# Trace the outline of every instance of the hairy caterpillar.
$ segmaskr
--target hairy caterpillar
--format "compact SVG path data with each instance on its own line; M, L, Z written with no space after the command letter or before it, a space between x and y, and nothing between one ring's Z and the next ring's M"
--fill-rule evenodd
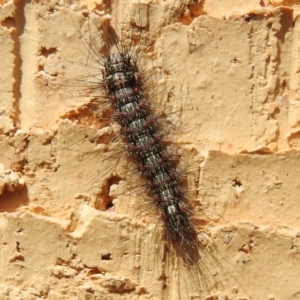
M166 150L162 137L157 130L158 125L156 119L152 114L148 93L144 87L143 81L148 73L140 75L139 67L141 52L133 34L129 36L128 40L121 36L121 41L109 27L109 40L100 53L93 38L85 41L89 47L88 56L104 69L99 71L96 66L91 67L90 81L86 80L89 87L98 94L102 85L102 93L108 95L95 99L93 103L100 103L100 107L106 107L109 102L113 109L112 118L119 123L122 139L128 143L127 150L138 164L137 170L146 180L146 187L151 194L152 206L157 206L164 224L161 244L165 239L167 246L167 255L165 259L167 268L166 274L171 275L173 271L177 272L177 277L186 282L188 291L184 292L191 295L195 293L201 295L212 293L219 279L215 279L211 267L218 265L217 258L213 256L213 251L199 242L195 227L198 222L192 218L193 213L184 194L184 188L180 182L180 173L176 171L172 156ZM204 245L209 240L201 233ZM171 259L172 255L178 256L175 260ZM110 52L114 46L116 52ZM99 36L104 40L105 34ZM102 72L103 79L99 77ZM189 274L186 279L184 274Z
M188 157L188 166L199 164L198 155L202 149L207 150L204 174L212 174L200 189L200 177L191 172L187 179L193 183L190 190L198 194L189 201L208 236L204 241L211 241L217 250L216 263L209 264L210 251L206 251L201 278L206 281L210 273L217 280L217 266L222 265L241 285L228 276L220 281L224 287L210 293L194 293L184 288L190 273L176 267L176 255L157 255L156 245L160 245L162 240L151 233L160 231L155 216L149 221L150 210L136 205L142 194L142 180L127 185L129 178L138 172L133 169L126 171L117 164L107 170L100 163L113 158L130 165L127 157L109 149L112 143L110 131L118 132L103 114L102 127L96 122L87 106L89 93L84 85L78 93L67 87L61 78L82 78L89 73L84 68L89 50L84 49L82 40L69 15L83 34L90 32L92 36L99 36L99 30L87 25L86 16L93 17L85 10L87 6L98 15L90 23L96 22L101 30L103 15L113 14L118 21L129 20L129 9L119 9L120 2L103 2L81 1L81 7L69 9L71 1L41 1L37 2L7 1L1 4L1 60L4 67L12 76L4 76L2 82L1 136L2 162L5 166L24 175L27 189L1 195L1 295L7 299L23 298L96 299L146 299L177 298L187 299L188 295L211 299L217 298L244 299L240 286L244 287L254 299L294 299L299 293L297 284L299 253L298 183L299 161L298 151L285 151L299 146L298 82L297 75L299 17L297 5L291 2L281 5L271 2L261 8L262 2L245 2L235 5L229 1L216 4L212 1L150 1L146 6L149 13L149 35L157 41L148 55L145 51L143 66L158 67L157 85L163 76L175 84L172 102L151 100L158 112L165 111L167 120L182 122L177 139L168 138L168 143L181 151L181 161ZM213 187L225 185L230 178L234 191L229 198L222 190ZM197 112L192 112L176 100L185 98L187 94ZM170 103L183 107L182 114L178 117L168 109ZM188 82L189 93L179 91ZM165 96L170 89L162 87L165 93L156 93ZM169 18L172 11L178 13L176 18ZM149 233L143 233L151 226L156 227ZM228 221L234 224L233 228L224 225ZM212 186L211 197L205 194ZM99 135L93 134L95 128L99 128ZM55 80L63 84L50 85ZM74 96L86 94L86 99ZM65 64L72 59L76 64ZM204 211L208 218L201 218ZM25 151L27 161L22 160Z
M168 297L168 293L172 290L169 281L168 277L175 271L179 276L174 278L180 278L180 281L186 282L189 287L189 280L191 281L191 285L194 286L195 292L202 296L206 294L213 294L209 291L218 279L215 280L216 275L214 275L214 271L209 266L209 262L210 260L212 267L214 264L218 266L217 258L214 258L208 250L205 250L206 247L203 248L203 258L199 256L201 256L199 251L201 246L197 244L199 240L196 240L196 231L191 230L191 235L190 242L188 235L185 235L185 238L180 240L176 240L177 237L173 238L173 242L170 237L167 240L168 247L171 249L167 250L170 252L165 259L166 265L167 267L165 273L166 278L161 280L164 284L165 288L163 289L165 296L163 297ZM82 84L87 83L86 86L80 85L80 81L74 81L75 85L74 86L78 85L80 90L82 89L82 94L87 87L93 89L93 85L88 83L89 78L98 79L98 84L97 89L94 89L95 94L92 96L95 97L100 96L104 94L103 89L98 89L101 84L101 79L102 75L99 66L95 66L95 69L91 69L90 73L86 77L78 76ZM93 178L93 182L96 182L97 174L101 174L105 177L112 181L106 185L112 187L113 184L118 185L122 176L112 176L107 173L111 173L111 167L107 168L103 168L95 159L94 165L96 170L90 170L90 173L94 172L95 175L86 174ZM106 193L107 197L107 200L105 200L105 196L102 188L102 194L98 195L97 199L94 203L90 202L89 198L83 195L78 196L78 201L85 201L92 205L100 210L105 210L109 208L111 201L112 200L108 198L114 193L108 192ZM76 120L77 117L80 123L84 123L85 119L90 117L86 109L82 109L79 113L72 111L65 115L65 118ZM177 202L175 212L177 212L177 215L183 216L189 220L191 219L187 214L188 209L186 203L185 205L183 200L182 203ZM103 131L98 140L102 141L102 145L105 145L105 124L107 123L108 117L103 115L103 118L99 121L104 123L99 128ZM57 160L58 168L58 172L63 175L64 169L64 161L70 158L64 158L62 154L59 154ZM96 48L89 48L91 47L95 47L93 38L90 40L88 40L88 54L84 57L88 58ZM168 206L164 209L160 203L161 209L164 213L161 214L167 216L167 220L172 228L173 223L168 221L171 221L170 211L168 211ZM97 139L94 136L83 130L82 133L82 139L85 143L90 138L93 140ZM179 294L189 294L193 295L194 290L183 291L181 283L180 285ZM175 264L172 263L173 257L176 253L172 253L172 249L171 244L177 251L177 255L179 256L179 260L175 259ZM169 181L171 177L175 178L179 178L179 177L174 170L173 166L169 171L171 172ZM118 160L123 160L127 157L122 154L121 158L117 158L116 154L110 154L106 157L110 157L114 156ZM80 184L85 176L85 174L80 174L80 177L76 185ZM209 239L203 234L199 234L202 236L204 245ZM106 150L102 148L102 161L105 160L105 154ZM78 137L71 142L71 146L76 144L78 141ZM179 142L183 143L190 138L186 137ZM115 41L112 46L122 45ZM107 102L109 100L101 98L102 105L105 101ZM190 275L185 279L186 269ZM150 175L150 186L154 175ZM179 184L175 182L173 185L174 189ZM103 37L102 33L98 33L98 37ZM142 154L138 158L143 162ZM134 168L132 168L128 174L132 174ZM74 147L66 147L71 149L71 153L73 151ZM109 141L109 131L106 132ZM93 26L88 26L89 35L90 33L90 27ZM82 163L85 163L86 159L82 159ZM158 188L162 186L161 181L158 186ZM173 286L178 287L176 281ZM97 102L100 98L94 100L93 102ZM192 149L186 151L192 153ZM187 242L182 246L181 242ZM55 138L53 144L55 145L56 136ZM124 170L123 173L118 173L124 176ZM172 210L172 206L169 206L169 209ZM158 239L155 241L164 242ZM109 257L109 255L104 255L104 257ZM122 43L126 40L121 39ZM146 147L143 143L142 148ZM82 64L80 65L83 67L86 65ZM171 118L174 116L170 113ZM131 151L137 150L132 148ZM187 248L192 245L191 249ZM59 139L59 135L57 135L57 139ZM138 178L138 174L134 177ZM172 233L176 231L168 231ZM102 62L104 57L101 57ZM143 172L142 167L140 172ZM142 195L141 191L139 197ZM96 75L92 72L95 71ZM147 138L150 139L148 134ZM101 153L101 148L100 151L97 153ZM176 50L176 47L172 48ZM102 51L100 55L103 55ZM71 172L69 170L65 172ZM156 259L156 265L157 263L157 257ZM193 265L197 265L194 268ZM98 47L101 48L101 45ZM67 98L63 98L64 100ZM101 145L101 141L99 144ZM161 164L163 165L163 161Z

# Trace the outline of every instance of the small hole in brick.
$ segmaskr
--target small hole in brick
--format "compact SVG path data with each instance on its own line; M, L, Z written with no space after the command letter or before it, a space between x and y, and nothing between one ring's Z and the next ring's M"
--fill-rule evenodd
M102 260L112 260L111 255L111 253L105 253L107 254L103 254L101 257Z

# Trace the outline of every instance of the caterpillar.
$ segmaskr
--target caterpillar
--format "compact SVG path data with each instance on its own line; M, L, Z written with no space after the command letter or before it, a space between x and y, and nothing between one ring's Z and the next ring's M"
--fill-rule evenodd
M84 40L90 48L88 54L99 65L99 71L95 65L95 75L89 75L93 81L88 81L88 85L98 94L98 90L102 88L102 97L97 97L92 101L105 108L109 102L112 112L112 119L120 125L121 140L127 144L126 148L130 158L137 166L137 171L145 181L146 193L151 195L152 206L156 206L163 224L162 240L157 242L161 244L166 243L167 250L166 265L168 270L166 274L174 268L178 268L177 273L178 278L186 281L187 286L191 286L193 290L186 292L191 295L196 291L200 295L211 292L216 282L209 268L202 260L210 261L211 265L216 264L218 259L213 256L210 246L204 246L198 241L197 221L193 216L193 210L189 204L185 186L180 173L176 168L175 158L167 150L161 130L161 126L153 113L149 96L148 87L145 87L144 81L149 74L140 72L139 67L141 53L139 44L135 45L135 36L131 33L127 41L125 37L119 38L111 27L108 28L108 37L104 50L98 51L99 47L95 47L94 39ZM207 241L207 237L201 233L202 238ZM172 263L172 254L177 257ZM106 34L100 34L103 41ZM188 278L183 278L184 274L188 274ZM112 52L111 48L115 48L115 52Z
M197 172L191 172L187 178L189 189L194 195L188 201L194 212L194 217L204 225L197 231L199 240L213 245L212 250L216 249L216 260L207 246L200 263L195 268L181 267L176 254L166 250L161 253L156 248L165 242L156 235L160 229L159 216L146 208L134 204L147 198L136 169L122 171L119 163L132 164L124 152L110 151L114 141L110 131L119 132L116 124L109 119L110 112L101 109L103 120L93 117L86 83L78 93L64 84L63 78L89 76L86 66L90 46L84 54L83 40L74 25L85 35L88 30L92 36L99 36L104 18L111 23L110 15L117 13L117 20L131 19L127 3L116 1L81 1L69 8L73 1L6 2L1 4L1 61L8 75L2 81L1 139L2 163L15 172L22 172L27 188L1 195L1 294L8 299L23 298L126 299L163 299L214 298L244 299L241 286L250 291L253 299L292 299L299 294L297 285L299 253L298 187L299 155L286 149L298 148L298 103L297 64L289 65L290 57L297 63L298 22L296 5L291 2L281 5L271 2L240 3L238 7L228 2L215 6L212 1L149 1L145 6L149 19L145 26L147 37L155 40L151 50L143 52L141 66L157 67L158 79L154 88L169 91L160 82L168 79L174 83L174 98L163 101L150 100L155 111L164 112L167 121L178 121L183 129L175 140L165 134L166 126L162 125L167 144L179 149L181 163L188 156L188 166L200 165L199 157L205 157L204 175L210 177L209 185L201 185ZM197 112L193 113L176 100L187 94L179 90L187 81L189 88L187 95ZM231 180L233 191L229 198L221 189L213 187L226 185ZM182 114L178 117L167 110L171 102L174 107L183 106ZM209 277L216 292L199 288ZM189 279L199 283L194 291L184 288ZM92 19L93 13L97 15L90 24L97 23L97 29L88 28L87 16ZM223 264L228 275L221 279L219 270ZM61 85L50 86L52 81L61 81ZM224 287L218 288L213 282L220 282ZM212 195L208 198L209 188L213 186ZM75 64L66 64L66 60L74 60ZM241 281L240 286L229 274ZM111 167L112 159L119 161ZM134 176L134 183L127 183ZM92 133L96 127L98 136ZM25 151L27 161L22 160ZM249 223L238 224L247 219Z
M162 127L150 108L159 104L153 105L152 99L144 100L144 95L149 91L141 84L145 79L145 73L139 71L141 55L139 51L143 45L143 40L135 47L131 40L127 46L128 39L121 36L121 42L110 28L107 40L104 33L94 33L103 41L98 45L93 38L85 40L83 35L79 35L84 43L88 40L86 59L96 54L97 65L90 66L86 64L77 63L81 70L88 70L88 76L79 75L79 80L74 80L74 87L78 86L83 94L91 91L93 100L89 103L100 105L102 112L99 119L101 134L99 138L103 142L100 148L105 144L103 132L111 114L116 121L121 123L121 135L128 145L127 150L139 165L138 170L134 167L127 174L132 174L134 168L136 179L141 173L146 180L146 184L142 180L135 185L147 185L145 191L149 188L153 190L150 203L158 209L165 233L163 239L153 238L156 244L167 244L167 249L162 255L165 268L161 277L163 297L168 298L173 293L172 286L178 288L176 299L185 295L192 297L194 292L199 296L214 295L211 291L219 280L214 268L220 265L209 246L204 245L209 242L209 237L195 228L200 225L193 216L194 203L192 210L186 195L185 186L181 181L181 175L176 168L176 163L168 152L162 137L156 131ZM95 160L94 169L85 174L80 174L80 181L76 185L80 183L85 176L91 176L92 172L100 173L111 181L106 186L118 185L122 176L118 175L108 176L112 168L101 165ZM115 192L111 191L104 193L102 188L102 193L93 204L87 196L78 195L78 201L84 201L101 210L108 210L112 199L105 200L105 196L110 197ZM80 122L84 122L84 117L88 116L89 111L85 108L78 112L72 111L65 114L63 118L74 120L81 116ZM65 158L58 152L57 160L59 173L64 176L64 164ZM89 129L84 129L80 131L85 144L90 137L93 141L98 138L89 134ZM121 111L121 103L125 98L129 101L125 104L136 108L132 111ZM130 160L126 155L115 152L112 156L119 160ZM106 149L99 149L99 155L103 155L100 162L105 161ZM111 113L107 105L110 101L117 112ZM111 255L102 252L103 261L107 261ZM129 130L127 122L131 124L136 122L140 124ZM59 139L59 133L53 140L52 147ZM176 273L175 282L171 283L172 273ZM117 48L116 54L111 54L110 48ZM154 256L154 265L158 264L159 258ZM124 70L116 75L113 70L119 70L119 68ZM68 230L73 231L76 226L71 224ZM139 145L135 144L135 135L138 136ZM77 145L78 137L70 143ZM140 192L139 199L143 201L142 196L147 197ZM187 292L181 282L185 282L187 286ZM67 131L66 136L73 137ZM92 27L88 25L89 34ZM98 178L93 177L93 183ZM190 284L194 290L189 290ZM76 224L76 217L74 217L74 224ZM199 238L203 239L201 245ZM105 69L103 75L101 69ZM138 100L132 100L138 96ZM85 164L85 158L81 162ZM147 236L140 240L146 240ZM87 23L93 25L92 21ZM106 44L102 45L104 39ZM124 84L130 82L129 86ZM96 29L100 31L102 27ZM101 63L105 66L101 68ZM198 207L198 211L202 209Z
M189 264L194 264L198 262L200 258L198 251L196 231L191 221L190 209L186 200L182 186L180 186L180 177L173 164L171 155L166 150L163 143L163 136L159 132L157 126L157 121L151 111L151 105L145 97L141 76L137 64L138 58L134 56L133 51L117 46L119 52L105 56L103 64L104 66L103 78L111 104L114 110L114 120L118 122L121 127L120 134L128 144L127 149L138 165L138 170L147 181L146 185L148 190L152 195L153 201L157 206L165 227L167 241L173 246L177 253Z

